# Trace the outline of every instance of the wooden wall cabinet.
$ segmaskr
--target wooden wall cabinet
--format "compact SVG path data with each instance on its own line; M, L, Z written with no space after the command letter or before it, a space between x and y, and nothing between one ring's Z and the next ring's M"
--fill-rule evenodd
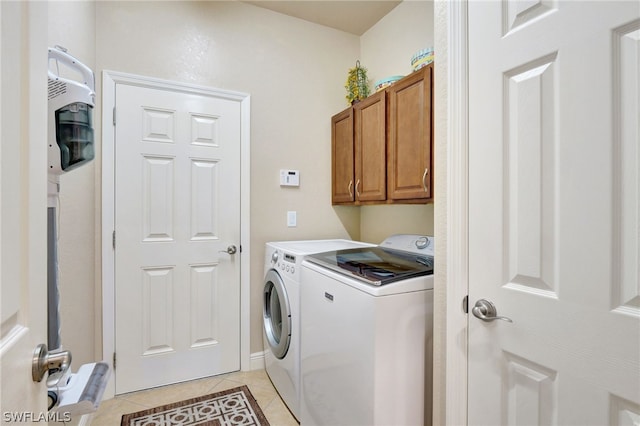
M354 106L355 162L355 199L360 202L375 201L386 201L386 93L382 91L368 97Z
M354 148L353 115L353 109L350 108L332 117L331 121L332 129L332 204L337 204L352 203L355 201L353 188L354 182L354 161L355 153Z
M332 117L332 204L426 203L432 199L432 64L397 82L383 91L378 92L362 101Z
M432 197L432 137L433 133L432 124L432 66L427 66L388 87L389 107L388 136L387 142L388 150L388 198L392 200L422 200L429 201Z
M385 201L387 188L386 175L386 92L378 92L353 106L332 117L332 203L336 204L368 202L373 201Z

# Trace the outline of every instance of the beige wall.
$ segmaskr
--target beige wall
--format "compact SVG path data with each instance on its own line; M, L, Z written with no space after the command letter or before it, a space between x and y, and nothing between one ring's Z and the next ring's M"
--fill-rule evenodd
M362 36L360 58L361 64L367 68L372 87L377 80L394 75L407 75L412 72L411 57L418 50L433 46L433 3L429 1L416 1L406 0L395 8ZM382 205L361 207L360 224L360 238L365 242L379 243L388 236L397 233L410 233L428 235L433 235L433 204L427 205Z
M433 47L433 2L420 0L405 0L390 12L371 28L361 36L361 49L360 58L362 65L368 68L368 76L372 84L377 80L394 75L407 75L412 72L411 61L411 56L419 50L429 47Z
M49 45L59 44L95 70L98 84L98 106L94 115L97 147L96 161L62 178L60 241L61 308L64 346L73 350L75 367L101 358L101 243L100 92L102 70L111 70L244 92L251 94L251 353L262 351L261 308L264 245L266 241L317 238L351 238L378 243L392 233L433 234L433 207L422 205L347 207L331 207L330 199L330 117L346 107L343 88L347 71L359 59L369 70L369 77L373 80L389 75L410 73L410 56L417 50L432 45L432 2L405 1L361 37L338 31L239 2L61 2L50 3ZM277 175L282 167L301 170L300 188L280 188ZM287 210L298 211L298 227L286 227Z
M52 43L67 44L70 51L91 66L95 55L95 71L100 82L102 71L106 69L245 92L251 94L251 260L251 352L262 351L261 307L264 243L273 240L316 238L359 238L359 210L351 208L332 209L330 202L330 133L329 120L334 111L344 107L343 81L346 70L358 55L359 37L237 2L97 2L95 6L95 29L88 29L89 39L77 39L74 46L69 37L52 37ZM88 317L95 322L91 300L99 299L99 292L88 294L81 290L85 282L98 282L87 272L88 279L66 273L65 287L78 294L78 303L71 304L72 299L66 297L61 305L65 316L77 318L81 321L65 321L66 346L80 353L89 352L100 358L100 350L94 350L92 338L83 339ZM63 213L67 205L77 207L68 220L94 221L89 230L91 250L100 233L100 171L83 181L78 175L79 186L91 183L96 191L69 191L69 198L63 201ZM72 3L55 3L53 8L58 10L52 25L62 33L72 30L74 18L82 13ZM62 252L61 268L71 272L70 263L87 250L87 240L77 244L65 235L73 233L67 229L60 244ZM301 174L301 186L297 188L280 188L277 175L281 168L299 169ZM298 211L298 227L286 227L286 213L289 209ZM92 173L100 166L98 157L87 173ZM88 270L99 275L90 260ZM95 199L99 207L91 206ZM92 44L95 33L95 50Z

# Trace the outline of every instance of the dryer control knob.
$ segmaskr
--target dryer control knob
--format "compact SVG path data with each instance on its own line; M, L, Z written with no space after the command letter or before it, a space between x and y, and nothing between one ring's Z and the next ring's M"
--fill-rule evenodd
M273 264L277 263L278 259L278 252L276 251L272 253L271 260L271 261Z

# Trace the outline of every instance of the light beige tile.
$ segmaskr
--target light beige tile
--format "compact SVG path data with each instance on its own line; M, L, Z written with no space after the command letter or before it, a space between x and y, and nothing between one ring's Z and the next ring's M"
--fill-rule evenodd
M208 393L219 384L223 380L216 376L216 377L202 379L171 385L143 391L125 394L118 397L122 399L151 408L165 404L176 402L204 395Z
M280 398L275 398L270 404L265 407L261 407L267 419L272 426L298 426L298 423L295 418L290 412L284 403Z
M264 370L254 370L256 371L242 372L243 371L231 373L225 377L225 379L248 385L252 385L270 388L272 385L270 380L268 376Z
M252 385L247 385L251 393L254 397L261 408L269 405L274 399L279 398L279 396L276 391L273 387L267 387Z
M218 392L234 388L240 386L244 384L239 382L226 379L222 381L212 389L212 392Z
M108 400L102 402L98 410L93 416L90 423L91 426L120 426L122 415L147 409L148 408L128 401L123 399L116 398Z
M95 413L90 424L94 426L119 426L122 415L135 412L169 403L175 402L229 389L243 385L247 385L272 426L299 426L297 422L280 398L264 370L244 372L236 372L198 380L132 393L122 395L110 400L103 401L97 413Z

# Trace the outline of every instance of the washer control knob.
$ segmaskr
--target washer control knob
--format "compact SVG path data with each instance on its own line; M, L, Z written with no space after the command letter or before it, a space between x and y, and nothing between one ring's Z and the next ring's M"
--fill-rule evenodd
M276 251L274 251L271 257L271 261L273 264L277 263L278 259L278 252Z
M424 249L429 246L429 241L428 237L421 237L416 240L415 244L418 249Z

